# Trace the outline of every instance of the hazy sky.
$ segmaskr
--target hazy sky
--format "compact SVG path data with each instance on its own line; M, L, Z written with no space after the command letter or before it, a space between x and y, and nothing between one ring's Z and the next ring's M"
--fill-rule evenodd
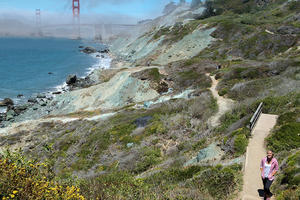
M161 13L163 6L167 4L171 0L80 0L81 6L81 14L97 14L112 15L116 14L125 15L138 18L148 18L152 16L155 17ZM67 14L72 12L71 10L72 0L0 0L0 12L15 12L16 14L34 12L36 8L41 8L42 12L49 13L62 13ZM177 2L180 0L175 0L173 1ZM188 3L191 0L187 0Z

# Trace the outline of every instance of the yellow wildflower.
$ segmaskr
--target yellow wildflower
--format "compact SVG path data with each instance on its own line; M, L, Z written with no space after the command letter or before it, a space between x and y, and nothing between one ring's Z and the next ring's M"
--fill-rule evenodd
M14 194L18 193L18 191L14 190L13 193Z

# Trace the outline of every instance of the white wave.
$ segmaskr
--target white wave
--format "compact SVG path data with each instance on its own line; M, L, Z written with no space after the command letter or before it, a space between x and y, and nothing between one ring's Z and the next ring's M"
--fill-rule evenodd
M0 113L6 113L7 108L5 107L0 107Z
M99 69L108 69L110 68L112 59L108 54L104 53L95 53L90 55L98 60L97 61L96 64L93 65L89 68L88 69L87 75L91 74L94 70Z

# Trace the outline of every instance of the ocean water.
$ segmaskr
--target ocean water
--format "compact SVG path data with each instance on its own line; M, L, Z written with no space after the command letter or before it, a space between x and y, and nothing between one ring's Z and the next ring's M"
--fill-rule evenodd
M42 38L37 39L33 38L0 38L0 99L3 99L7 97L12 98L16 103L24 101L30 97L42 92L54 91L61 87L65 82L66 78L69 74L75 74L80 77L85 75L95 68L102 67L107 67L109 60L106 55L105 59L101 58L96 58L96 55L89 55L79 52L79 46L88 46L92 42L66 39ZM25 96L21 98L16 97L20 94ZM98 49L104 46L98 43Z

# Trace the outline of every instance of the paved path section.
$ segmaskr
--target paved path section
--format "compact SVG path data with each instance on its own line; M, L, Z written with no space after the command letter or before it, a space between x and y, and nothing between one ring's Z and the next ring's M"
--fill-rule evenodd
M266 156L266 149L264 143L265 138L268 136L271 130L275 126L278 115L262 114L261 115L252 133L252 137L249 142L246 155L245 169L244 176L244 182L242 196L242 200L258 200L263 198L259 196L258 190L263 188L262 182L260 174L260 162L263 157Z

